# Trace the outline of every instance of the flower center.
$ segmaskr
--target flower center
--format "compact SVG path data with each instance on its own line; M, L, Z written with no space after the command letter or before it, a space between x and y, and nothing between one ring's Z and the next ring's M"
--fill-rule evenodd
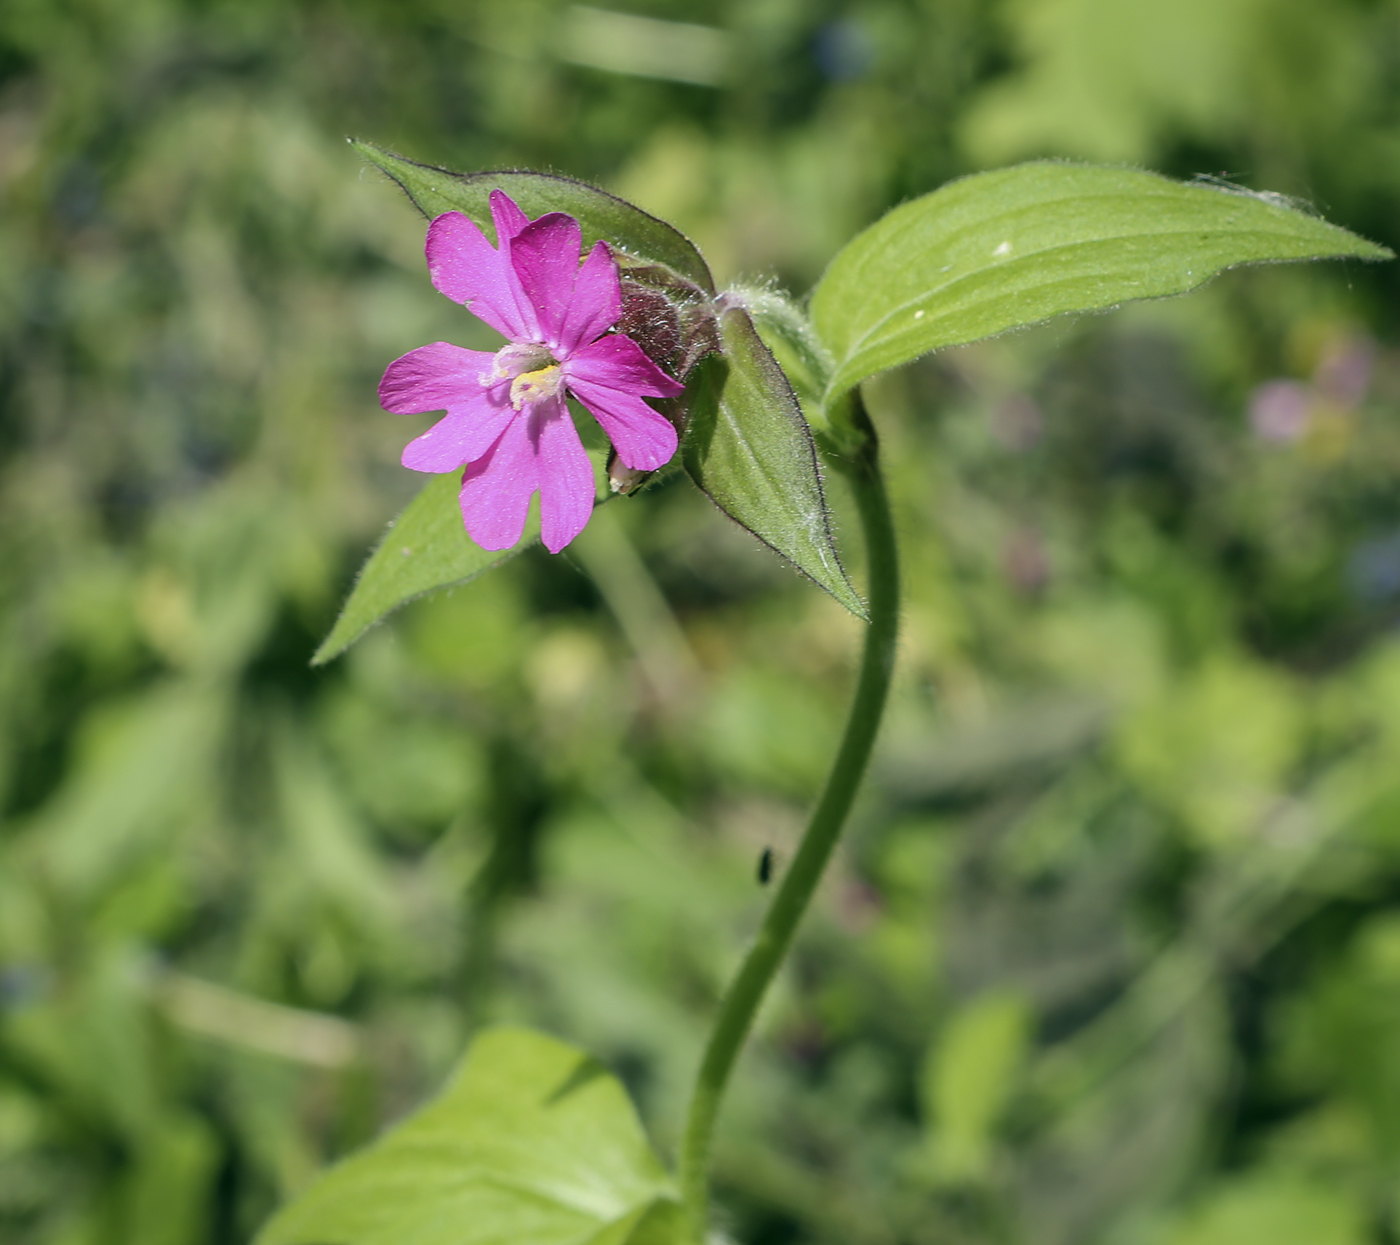
M482 383L489 386L506 379L511 379L510 399L512 405L518 412L527 403L533 403L557 397L565 386L560 365L547 346L537 343L513 343L504 347L495 354L490 375L481 376Z
M556 362L547 346L537 343L511 343L498 351L494 357L491 376L494 381L511 378L553 366Z
M557 397L563 388L563 377L561 368L556 364L541 369L517 375L512 382L510 390L511 405L518 411L526 402L533 403Z

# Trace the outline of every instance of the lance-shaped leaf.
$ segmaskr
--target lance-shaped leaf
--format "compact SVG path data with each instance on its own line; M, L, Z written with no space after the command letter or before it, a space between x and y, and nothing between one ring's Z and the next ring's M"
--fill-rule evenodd
M790 384L742 307L730 305L717 316L724 352L703 362L695 385L686 437L681 448L683 463L694 481L729 516L791 562L860 618L868 617L838 558L812 436Z
M430 219L448 211L459 210L485 230L489 238L495 235L488 203L491 190L499 188L511 197L531 219L555 210L574 216L581 224L585 252L599 239L609 242L624 262L628 257L645 265L658 265L707 293L714 293L713 277L696 247L675 228L623 200L587 184L563 176L530 172L502 171L462 174L411 161L368 143L352 140L352 147L399 184L413 203Z
M391 525L384 538L365 563L334 626L313 657L312 664L320 665L339 655L374 624L410 600L447 585L463 583L500 564L539 541L538 509L533 506L520 541L508 551L485 551L474 543L465 531L457 499L460 488L460 472L433 477Z
M434 1101L371 1145L332 1168L264 1227L254 1245L676 1245L680 1220L671 1182L650 1147L621 1083L587 1054L545 1035L520 1028L484 1032L473 1044L448 1088Z
M827 396L834 399L868 377L944 346L965 343L1068 312L1105 309L1123 301L1184 293L1234 264L1333 257L1390 258L1391 252L1272 197L1214 185L1185 184L1137 170L1041 162L963 178L893 210L837 254L812 295L812 320L834 363Z

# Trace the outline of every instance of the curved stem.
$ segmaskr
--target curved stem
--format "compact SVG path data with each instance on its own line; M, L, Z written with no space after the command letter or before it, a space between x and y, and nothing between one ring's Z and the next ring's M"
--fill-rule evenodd
M694 1238L701 1237L707 1212L709 1155L717 1113L729 1076L763 998L785 955L837 842L866 769L883 713L894 663L899 604L898 562L892 521L873 432L859 407L857 414L866 425L867 442L858 458L843 465L857 502L868 554L869 621L858 684L841 744L824 789L795 856L776 893L756 939L721 1004L696 1081L683 1134L679 1171L682 1198Z

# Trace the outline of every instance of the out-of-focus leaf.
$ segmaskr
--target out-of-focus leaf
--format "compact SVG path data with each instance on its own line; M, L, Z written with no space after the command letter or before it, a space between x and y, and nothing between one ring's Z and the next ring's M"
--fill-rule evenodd
M175 683L122 706L107 705L104 713L89 716L87 736L72 777L31 821L26 838L43 858L50 885L73 898L95 896L152 853L167 850L198 821L212 784L225 704L205 690Z
M675 1241L672 1186L648 1143L622 1085L590 1056L550 1037L524 1029L496 1029L477 1038L451 1084L439 1098L371 1146L331 1169L300 1199L279 1213L259 1234L256 1245L659 1245Z
M398 183L416 206L430 218L456 209L489 231L493 230L488 200L492 189L502 189L532 218L556 210L576 217L581 224L585 248L601 238L635 260L648 264L658 264L712 294L714 280L697 248L676 229L623 200L577 180L551 174L505 171L462 174L410 161L368 143L352 140L352 147Z
M656 1200L608 1226L590 1238L581 1245L688 1245L691 1238L687 1236L684 1213L679 1202L667 1198Z
M1269 21L1246 0L1178 0L1171 4L1122 4L1107 0L1043 0L1032 8L1017 8L1007 27L1017 44L1014 71L998 75L974 96L959 120L962 142L980 167L995 167L1049 151L1092 160L1151 164L1167 134L1182 138L1233 131L1247 124L1258 99L1260 62L1270 60L1254 24ZM1303 82L1292 72L1300 92L1326 72L1326 54L1310 57Z
M1306 697L1288 679L1264 664L1220 655L1187 676L1180 677L1127 718L1113 745L1122 764L1141 786L1175 811L1204 848L1227 849L1255 835L1286 794L1288 779L1307 741Z
M1365 1213L1354 1194L1301 1173L1283 1171L1254 1173L1223 1185L1165 1238L1169 1245L1359 1245L1372 1238L1365 1226Z
M214 1182L218 1173L218 1148L211 1127L197 1116L169 1113L156 1118L128 1169L125 1191L133 1235L148 1245L182 1245L200 1239Z
M921 1097L934 1129L930 1136L932 1155L941 1176L955 1180L983 1176L991 1158L994 1130L1007 1104L1026 1055L1031 1019L1025 1000L1018 994L991 993L976 999L954 1017L929 1055L924 1071Z
M320 665L339 655L374 624L409 601L435 589L468 581L514 556L539 540L538 508L532 508L520 541L508 551L485 551L474 543L465 531L457 501L460 484L458 473L448 473L431 479L395 521L359 573L356 583L332 630L312 657L313 664Z
M834 398L873 375L945 346L972 341L1069 312L1105 309L1123 301L1185 293L1224 269L1245 263L1350 256L1372 260L1390 258L1391 251L1287 205L1279 198L1210 185L1186 184L1131 169L1038 162L964 178L893 210L839 251L813 293L813 325L836 361L828 392Z
M723 360L713 357L703 365L681 454L686 468L697 485L729 516L791 562L855 614L865 619L866 611L840 563L832 532L813 439L791 387L744 309L730 305L718 317L724 348Z
M286 721L277 721L271 734L277 745L273 760L277 805L283 821L285 846L290 855L290 873L298 879L297 898L304 905L314 897L343 911L346 926L377 934L381 943L389 943L395 902L387 874L373 852L363 822L315 748Z

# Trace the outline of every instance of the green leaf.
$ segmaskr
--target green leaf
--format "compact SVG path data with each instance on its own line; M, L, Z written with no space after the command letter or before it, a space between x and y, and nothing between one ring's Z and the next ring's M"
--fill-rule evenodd
M819 430L824 427L826 416L821 404L830 375L830 362L805 313L790 299L777 290L752 287L734 287L730 292L748 313L761 339L775 358L792 387L810 424Z
M694 481L725 513L787 559L860 618L867 618L865 608L842 568L833 537L813 439L792 389L743 307L725 306L718 316L724 356L713 356L700 365L686 436L681 448L683 463Z
M476 1039L447 1089L432 1103L320 1177L302 1197L278 1213L256 1238L255 1245L673 1245L679 1224L672 1184L650 1147L622 1085L595 1060L567 1044L527 1029L490 1029Z
M586 248L601 238L638 263L660 265L711 294L715 289L709 269L697 248L680 231L625 201L582 182L553 174L507 171L462 174L407 160L372 144L351 139L351 146L400 185L413 203L430 219L453 209L462 212L493 236L488 194L494 189L504 190L531 218L558 210L579 219Z
M395 521L359 573L356 583L334 626L313 657L312 665L324 664L340 654L373 625L410 600L438 588L467 581L501 564L538 541L539 533L538 509L533 505L521 540L508 551L485 551L474 543L465 531L457 500L460 485L459 473L449 473L432 478Z
M1393 257L1391 252L1272 197L1219 186L1181 183L1131 169L1039 162L964 178L893 210L839 252L813 293L811 308L815 329L834 358L828 398L840 395L871 376L941 347L972 341L1068 312L1104 309L1127 300L1184 293L1222 270L1243 263L1349 256L1375 260Z
M927 1057L920 1088L924 1108L930 1122L930 1155L939 1174L953 1181L984 1178L993 1158L996 1127L1005 1110L1026 1057L1032 1019L1026 1000L1015 992L997 991L983 994L956 1013Z

